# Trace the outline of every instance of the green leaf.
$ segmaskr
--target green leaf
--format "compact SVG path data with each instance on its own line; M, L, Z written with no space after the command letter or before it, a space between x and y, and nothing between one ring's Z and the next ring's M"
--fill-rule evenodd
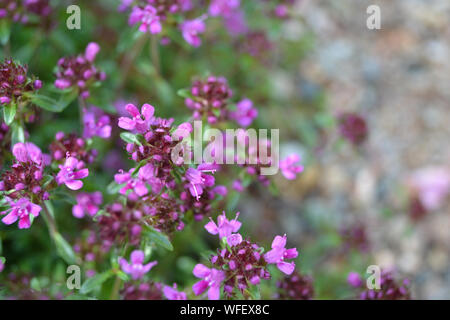
M31 102L44 109L48 111L55 112L60 112L64 110L77 96L77 91L73 90L67 92L63 92L60 96L58 100L48 96L41 94L33 94L30 96Z
M12 102L4 106L3 111L3 115L4 121L7 125L11 125L11 124L14 120L16 113L16 104L13 100Z
M152 241L156 244L170 251L173 251L173 246L166 235L154 229L153 227L147 225L144 227L144 231L143 235L147 237L150 241Z
M114 181L112 181L107 187L107 193L110 194L117 194L119 191L123 186L123 184L118 184Z
M72 248L67 242L59 233L55 233L54 235L54 239L56 247L58 254L67 264L72 265L70 264L75 264L76 260L76 257L74 252Z
M11 30L11 26L8 20L9 19L1 19L0 22L0 41L1 45L4 45L8 43L10 36Z
M177 91L177 95L184 98L190 98L192 99L193 97L189 89L180 89Z
M110 278L113 274L111 271L107 271L96 275L86 280L83 284L80 289L80 294L86 294L97 288L100 288L102 284Z
M13 123L12 127L11 141L11 145L14 145L19 142L25 142L25 136L23 127L19 124L17 123Z
M137 136L129 132L122 132L120 135L121 139L128 143L133 143L137 144L141 146L142 145Z

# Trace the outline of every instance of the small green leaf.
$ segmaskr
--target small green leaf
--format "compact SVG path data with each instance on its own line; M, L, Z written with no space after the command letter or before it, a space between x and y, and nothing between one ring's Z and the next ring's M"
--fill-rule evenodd
M189 89L180 89L177 91L177 95L184 98L190 98L192 99L193 97Z
M137 136L131 133L127 132L122 132L120 135L121 139L128 143L133 143L137 144L141 146L142 145Z
M170 251L173 251L173 246L166 235L156 230L152 227L147 225L146 227L145 225L144 236L145 236L151 241L152 241L156 244Z
M123 185L118 184L114 181L112 181L107 187L107 193L110 194L117 194L119 191L123 186Z
M14 120L16 113L16 103L12 101L12 102L4 106L3 110L3 114L4 122L8 125L10 125Z
M55 233L54 235L54 239L57 251L59 256L68 264L74 264L76 261L76 257L74 252L72 248L67 242L59 233Z
M100 288L102 284L110 278L113 274L110 270L106 272L100 273L86 280L81 287L80 291L80 294L86 294L97 288Z
M30 95L31 101L33 103L45 110L53 112L60 112L64 110L77 96L77 91L73 90L67 92L63 92L60 96L58 100L48 96L41 94L36 94Z
M8 43L10 36L11 30L11 26L8 20L9 19L1 19L0 22L0 41L1 45L4 45Z
M12 132L11 137L11 145L14 145L19 142L25 142L25 136L23 127L19 124L17 123L13 123L11 128Z

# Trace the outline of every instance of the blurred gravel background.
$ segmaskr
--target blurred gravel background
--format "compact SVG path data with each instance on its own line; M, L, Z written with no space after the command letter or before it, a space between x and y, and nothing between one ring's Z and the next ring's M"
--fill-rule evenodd
M324 283L316 283L322 296L332 296L333 273L344 273L348 271L336 256L332 233L323 231L359 222L365 224L370 245L369 261L384 268L393 268L411 280L413 299L450 299L450 203L416 223L409 218L405 182L414 170L429 166L450 166L450 0L369 0L309 1L303 0L296 7L296 14L306 23L292 22L285 23L286 37L301 37L312 31L315 36L314 50L298 66L299 74L312 83L301 87L304 98L311 87L318 87L326 91L326 104L334 114L344 111L356 111L365 116L369 127L369 139L361 149L356 150L348 144L337 144L337 132L328 133L323 147L313 156L318 164L307 167L296 188L279 181L282 203L248 202L247 207L258 208L267 215L283 215L281 230L291 231L299 248L302 267L316 278L325 278ZM381 7L381 30L368 30L366 26L366 9L371 3ZM308 250L317 250L319 260L307 265ZM357 264L350 262L351 267L359 266L359 272L364 272L369 263L359 259ZM257 226L262 233L269 226Z

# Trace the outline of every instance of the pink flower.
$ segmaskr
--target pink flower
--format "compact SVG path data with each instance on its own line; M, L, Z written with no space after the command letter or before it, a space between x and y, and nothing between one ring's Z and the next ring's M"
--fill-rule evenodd
M133 281L141 278L153 268L157 263L157 261L154 261L147 264L143 264L145 256L143 251L139 250L134 250L131 254L131 264L127 262L124 258L119 258L119 263L123 272L131 274Z
M187 20L181 24L181 26L182 34L185 40L191 45L195 47L199 47L200 46L202 42L200 37L199 36L200 33L204 33L206 28L204 23L203 18L196 18L198 19L191 20Z
M243 99L243 100L237 103L236 108L237 106L237 111L231 113L231 118L235 120L240 126L244 127L248 127L258 115L258 111L257 109L253 107L253 102L249 99Z
M207 267L202 264L197 264L194 268L193 273L197 278L204 279L194 284L192 288L194 293L198 295L202 294L208 288L208 299L213 300L218 300L220 297L220 288L222 283L225 279L225 274L223 271L215 269L211 269Z
M223 214L219 215L217 219L217 224L212 220L205 225L205 229L210 233L214 235L219 234L219 238L222 239L223 237L227 237L236 232L240 229L241 225L241 222L237 221L237 220L239 216L239 212L236 213L236 216L234 220L228 220L224 211Z
M210 172L214 173L217 169L216 165L202 164L197 167L197 169L191 168L188 169L185 174L185 178L189 183L189 190L192 196L198 200L202 194L204 187L211 187L215 184L215 180L213 176L204 173L206 172Z
M126 195L128 190L133 190L133 192L142 197L143 196L149 193L145 182L138 178L134 178L133 179L132 174L134 170L132 167L128 172L124 172L121 170L119 170L119 173L114 176L115 182L118 184L124 184L126 185L122 187L119 192L121 194Z
M238 233L234 234L232 234L227 237L227 242L230 247L236 246L240 244L243 240L242 236Z
M106 114L104 114L96 108L92 108L91 110L84 110L83 121L84 125L83 138L90 138L94 136L98 136L105 139L109 138L111 134L111 130L110 119Z
M187 296L185 292L175 290L177 289L177 285L175 284L174 283L173 287L168 286L164 286L163 291L164 294L168 300L187 300Z
M161 32L162 26L160 22L160 18L157 13L157 9L150 5L146 5L143 9L137 6L133 7L132 11L129 18L129 25L133 25L140 22L139 31L144 32L149 32L153 34L157 34Z
M228 17L235 13L237 8L239 8L240 4L240 0L213 0L210 5L209 8L209 14L212 16L217 16Z
M280 161L280 168L282 173L286 179L291 180L295 179L297 174L297 173L301 173L304 169L305 168L301 165L297 165L297 164L300 160L300 156L296 154L292 154L285 158L284 160Z
M59 185L64 183L69 189L74 190L78 190L83 187L83 182L79 180L85 178L89 175L89 170L86 168L82 168L84 167L84 163L73 157L68 157L63 165L59 165L60 170L56 177L56 181Z
M83 218L86 213L90 215L90 216L94 216L99 210L99 206L102 202L102 193L98 191L90 194L88 193L80 193L76 196L77 204L73 206L72 211L73 215L77 218Z
M96 56L100 50L100 46L96 43L94 42L90 42L87 46L85 50L85 57L87 61L93 62L94 61Z
M14 156L17 161L26 163L27 162L33 162L39 166L42 165L43 161L43 156L41 151L37 146L30 142L25 142L27 143L16 143L13 147L12 152Z
M140 133L144 133L148 130L153 119L154 111L154 107L148 104L144 104L141 109L141 113L133 104L127 104L125 108L132 117L133 118L120 117L118 122L118 126L126 130L135 130Z
M420 201L427 210L435 210L439 208L450 192L450 172L448 169L441 167L428 167L416 171L412 176L410 180L410 185L418 194Z
M286 235L282 236L276 236L271 245L272 250L268 251L264 256L267 263L276 264L279 270L288 275L290 275L294 270L295 266L294 262L289 263L284 261L284 259L293 259L297 257L298 253L296 248L287 249L285 248L287 239Z
M347 280L348 283L352 286L356 288L361 286L362 285L362 281L360 276L358 273L354 272L350 272L348 275Z
M9 225L19 220L18 225L19 229L25 229L31 227L30 215L37 217L42 208L38 205L32 203L29 199L25 198L21 198L15 202L11 201L10 202L11 207L9 211L4 211L0 213L1 215L7 214L2 220L3 223Z

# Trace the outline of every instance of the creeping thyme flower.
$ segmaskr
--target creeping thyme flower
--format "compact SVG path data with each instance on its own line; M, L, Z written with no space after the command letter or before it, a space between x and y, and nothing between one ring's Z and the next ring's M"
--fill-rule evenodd
M351 286L356 288L361 287L363 283L359 274L355 272L351 272L348 274L347 281Z
M128 263L124 258L120 258L119 261L122 271L131 275L132 279L136 280L141 278L153 268L157 263L157 261L150 262L144 265L143 263L145 258L144 252L140 250L134 250L131 254L130 258L132 263Z
M132 25L139 23L139 31L144 32L148 32L152 34L157 34L161 32L162 26L160 20L162 19L158 15L157 9L151 5L146 5L142 8L138 6L133 7L129 19L129 24Z
M177 286L175 282L172 287L166 285L163 289L163 292L165 296L168 300L187 300L187 296L185 292L179 291L177 290ZM1 273L1 269L0 271Z
M69 189L73 190L77 190L82 189L83 183L80 179L86 178L89 174L89 169L84 168L84 163L73 157L67 157L66 161L65 161L64 165L59 165L60 170L56 177L56 181L59 185L64 183Z
M340 232L343 242L343 249L346 251L352 249L358 250L362 252L366 252L369 250L370 246L369 240L367 236L366 228L364 224L360 222L358 222L346 227L341 228Z
M150 282L148 283L135 284L131 283L126 283L120 293L124 300L162 300L163 298L162 289L162 285L159 283Z
M193 270L193 274L198 278L203 279L195 283L192 288L195 295L199 295L208 289L208 300L218 300L220 297L220 290L222 283L225 279L225 272L215 269L211 269L207 267L202 264L197 264Z
M36 91L42 87L42 82L34 78L27 78L27 66L23 66L11 59L5 59L0 65L0 105L8 104L13 101L18 102L22 100L24 94Z
M101 239L104 251L108 251L113 244L127 242L131 245L135 246L139 244L141 239L141 234L142 228L140 224L140 219L142 216L121 204L116 202L106 207L107 214L99 216L97 221L99 230L99 238Z
M206 28L204 21L204 18L196 18L198 19L191 20L187 20L182 23L180 27L182 32L183 37L186 41L188 43L194 47L198 47L200 46L202 42L200 36L199 38L199 34L204 33Z
M44 18L48 18L51 12L51 8L49 4L49 0L25 0L21 1L13 0L2 0L0 3L0 19L9 19L14 22L22 23L23 24L27 24L32 16L41 18L40 24L41 23L45 25L49 23Z
M394 277L392 272L383 270L381 273L380 285L380 289L365 289L360 293L359 298L363 300L407 300L412 299L408 288L409 284L409 280L405 279L401 282L397 281ZM356 287L355 284L358 284L355 275L352 275L352 279L348 282L354 287Z
M83 134L83 138L90 138L94 136L97 136L104 139L108 139L111 135L112 128L110 124L110 117L102 112L100 109L92 107L90 110L84 110L83 119L84 129Z
M18 225L19 229L23 229L30 228L31 224L30 215L37 217L42 209L39 205L32 203L29 199L25 198L21 198L16 201L9 200L10 209L5 211L0 212L0 215L7 215L2 218L2 222L8 225L12 224L18 220L19 220Z
M132 193L128 196L131 198L135 198L135 194L140 197L144 196L148 193L148 189L145 181L138 177L133 177L134 169L130 169L129 172L123 172L123 170L119 170L119 172L114 177L116 183L120 185L125 184L120 190L120 194L126 195L128 190L132 190Z
M297 154L291 154L285 159L280 161L280 169L283 175L286 179L291 180L295 179L297 174L302 172L305 168L301 165L296 163L300 163L300 156Z
M187 186L192 196L198 200L203 193L203 187L211 187L215 184L215 180L213 176L205 173L208 172L214 173L217 169L216 165L202 164L196 168L190 168L186 171L185 178L189 183Z
M192 196L189 191L185 191L181 192L180 197L182 201L182 209L186 212L192 210L195 220L198 221L202 220L206 216L210 216L213 207L212 205L213 201L217 200L219 196L226 196L227 192L227 187L219 185L221 186L209 187L203 187L203 191L202 196L198 199Z
M232 233L236 233L241 227L241 222L237 221L239 216L239 212L236 213L235 219L231 220L227 219L225 212L223 212L221 216L220 214L217 219L217 224L210 218L211 221L205 225L205 229L210 233L214 235L218 234L220 239L230 236Z
M262 248L248 240L243 240L241 234L233 234L227 237L227 242L230 248L220 249L216 250L218 254L211 257L210 260L213 266L226 273L226 280L224 284L224 291L227 296L230 297L234 296L237 290L242 293L251 285L258 285L262 279L270 279L270 275L266 268L267 263L264 259L262 252Z
M84 139L79 137L75 134L71 134L67 136L62 132L58 132L55 136L55 141L51 143L50 147L49 147L51 155L53 159L59 162L65 158L68 153L72 157L76 158L81 161L88 164L93 162L97 155L96 149L88 150L86 142Z
M234 119L241 127L248 127L258 115L258 111L257 109L253 107L253 102L249 99L244 99L239 102L236 105L237 110L233 112L230 113L230 118Z
M275 46L270 40L267 34L264 30L253 30L248 32L240 39L236 43L237 49L244 53L248 54L264 64L268 64L271 60L270 58L270 54L272 50Z
M211 76L204 80L195 80L192 85L191 88L192 99L188 97L185 101L186 106L193 111L193 115L194 119L202 119L202 117L206 117L207 121L212 124L229 118L228 111L226 108L228 104L228 99L230 99L232 95L232 91L228 86L226 78Z
M363 143L367 139L368 133L368 129L366 121L362 116L356 113L352 113L348 112L349 113L344 113L339 116L339 130L341 135L346 139L355 145L359 145Z
M77 204L72 207L72 211L73 215L77 218L83 218L87 214L92 217L97 213L99 209L99 205L101 205L103 199L101 192L97 191L90 194L88 193L80 193L76 195Z
M8 196L14 199L19 199L23 197L32 198L36 196L42 200L47 200L49 196L47 192L42 187L43 170L46 163L44 160L44 156L39 148L32 143L28 142L26 143L18 143L14 145L12 151L15 161L9 171L5 171L1 176L0 187L0 191L9 191Z
M177 202L177 200L171 197L166 193L161 193L163 194L144 198L141 202L137 203L136 212L142 212L143 216L143 220L157 230L166 234L169 235L174 232L183 230L184 226L184 222L182 220L182 214L183 212L181 207Z
M414 172L409 179L409 186L413 194L417 195L417 197L426 210L429 211L437 210L444 202L446 198L450 193L450 170L444 167L426 167Z
M154 107L148 104L144 104L141 109L141 113L133 104L127 104L125 108L132 117L133 118L121 117L119 119L118 126L123 129L132 131L135 130L139 133L145 133L148 131L153 120L154 111Z
M58 68L56 74L57 79L54 84L56 88L63 90L69 88L74 88L78 90L80 96L84 99L88 98L90 94L89 92L89 88L94 82L105 80L106 76L104 72L100 72L93 64L96 56L100 49L99 44L92 42L87 45L84 53L74 57L64 57L60 59L57 64Z
M240 5L240 0L212 0L210 5L209 8L209 14L212 16L217 16L228 17L236 12L236 9L238 9Z
M276 236L271 245L272 250L268 251L264 256L265 260L270 264L276 264L279 270L288 275L292 274L295 268L295 263L293 262L288 263L283 260L288 259L293 259L297 257L298 253L296 248L287 249L285 248L287 239L286 235L282 236Z
M313 298L314 294L313 282L312 278L308 276L302 275L295 271L295 272L288 276L286 276L281 280L277 282L278 291L276 295L276 299L287 300L309 300Z

